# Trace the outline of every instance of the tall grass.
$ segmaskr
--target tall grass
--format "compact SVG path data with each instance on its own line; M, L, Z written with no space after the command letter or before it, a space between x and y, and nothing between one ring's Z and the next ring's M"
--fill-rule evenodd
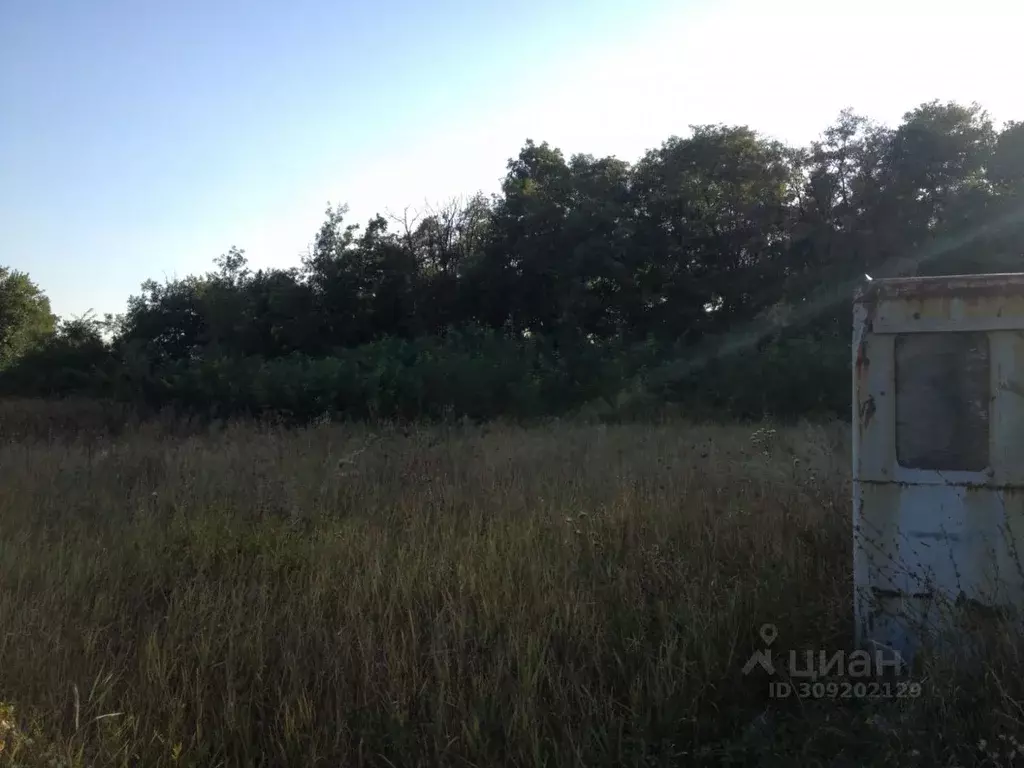
M757 630L768 621L780 627L776 649L848 649L852 605L847 436L844 426L805 426L777 431L683 423L605 426L373 428L324 424L297 431L240 423L192 433L144 423L119 432L88 429L7 429L0 460L0 765L237 766L284 765L545 765L816 764L950 764L984 760L1000 736L1024 738L1015 710L1018 670L1008 650L985 680L924 679L922 697L912 702L770 701L765 677L742 675L743 662L763 645Z

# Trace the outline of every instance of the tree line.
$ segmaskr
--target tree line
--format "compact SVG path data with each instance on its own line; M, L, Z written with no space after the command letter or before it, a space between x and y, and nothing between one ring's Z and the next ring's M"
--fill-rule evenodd
M272 413L303 421L327 413L360 417L537 416L588 410L613 416L674 403L683 408L746 417L849 413L851 297L862 277L1024 270L1024 122L996 126L981 106L934 101L908 111L898 126L882 126L848 109L808 147L788 146L745 126L695 125L686 138L673 136L632 164L614 157L570 156L545 143L527 142L509 163L498 194L455 200L431 210L374 217L364 226L347 222L345 206L330 207L300 267L251 271L240 248L220 256L208 274L163 282L147 281L118 316L56 320L43 293L22 273L0 269L0 392L23 395L85 394L219 415Z

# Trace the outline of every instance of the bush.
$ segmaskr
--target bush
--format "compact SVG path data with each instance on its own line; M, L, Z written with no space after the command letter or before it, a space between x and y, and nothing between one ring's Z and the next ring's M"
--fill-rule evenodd
M490 329L468 326L414 339L390 337L317 358L297 353L274 358L209 353L185 360L155 363L138 350L126 346L115 353L99 339L60 335L0 375L0 389L7 394L57 396L76 394L105 397L133 404L140 410L168 409L206 417L271 416L302 424L324 415L356 419L439 420L455 417L481 420L505 417L522 420L589 411L607 417L652 415L666 405L690 412L758 419L766 415L792 419L809 414L846 415L849 410L849 347L806 335L777 339L721 357L702 357L680 344L614 341L561 344L548 337L517 338Z

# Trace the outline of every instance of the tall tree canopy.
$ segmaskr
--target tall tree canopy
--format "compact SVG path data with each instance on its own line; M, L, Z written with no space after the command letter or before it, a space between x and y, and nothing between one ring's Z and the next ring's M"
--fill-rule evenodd
M186 389L194 400L248 398L246 408L316 390L326 393L315 403L343 410L382 391L376 407L428 410L455 390L461 375L474 410L502 411L502 402L545 400L564 404L630 387L634 377L675 382L661 397L717 392L742 410L800 410L802 403L846 409L850 296L864 272L880 276L1021 270L1024 245L1024 122L997 127L980 106L932 101L909 110L898 126L881 126L847 109L808 147L790 147L747 126L701 125L667 140L632 163L615 157L567 156L547 143L529 140L509 161L497 195L456 199L436 208L375 216L363 226L348 221L346 206L330 206L307 257L295 268L251 271L242 250L232 247L208 274L143 286L113 328L108 365L99 367L114 381L172 399ZM8 365L55 331L45 298L26 276L3 269L0 273L0 364ZM807 387L783 403L761 391L773 380L781 392L799 369ZM244 398L233 375L252 384ZM353 381L371 382L355 393Z
M32 348L39 345L55 331L57 319L51 311L49 300L37 285L24 273L0 266L0 368L9 366Z

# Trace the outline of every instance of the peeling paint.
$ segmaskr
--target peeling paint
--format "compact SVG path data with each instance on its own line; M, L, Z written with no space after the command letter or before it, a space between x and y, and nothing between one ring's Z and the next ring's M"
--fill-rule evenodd
M873 396L869 396L862 404L860 413L861 413L860 421L863 428L867 428L870 424L876 412L876 408L875 401Z
M891 332L894 327L902 327L904 331L983 331L1016 327L1024 317L1024 280L1020 274L923 278L897 278L872 281L854 298L856 303L869 309L869 316L878 321L867 332Z
M894 598L909 597L913 599L928 599L934 596L932 592L926 592L912 593L908 595L898 591L873 587L872 592L876 597L883 598Z
M870 366L870 362L865 352L865 348L863 344L858 346L856 364L856 371L858 376L862 376L867 368Z
M891 278L874 280L864 285L855 297L855 301L869 302L886 299L905 300L935 298L955 298L972 301L993 297L1024 296L1024 273L998 273L992 274Z
M987 492L997 491L1010 493L1024 491L1024 487L1017 485L1003 485L995 483L987 483L979 481L945 482L927 482L900 480L881 480L860 478L859 483L870 486L875 485L900 488L929 487L937 485L958 487L970 491L976 490Z

